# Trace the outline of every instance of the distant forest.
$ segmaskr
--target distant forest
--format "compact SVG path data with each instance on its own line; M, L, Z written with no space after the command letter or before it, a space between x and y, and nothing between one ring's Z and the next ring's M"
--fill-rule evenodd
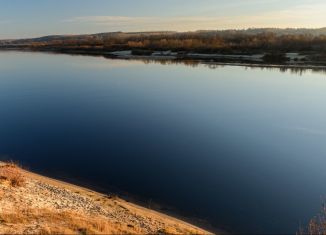
M50 36L32 39L8 40L4 40L0 41L0 47L5 48L17 47L41 50L92 50L98 51L131 50L139 50L145 53L148 51L162 51L169 50L178 52L182 51L200 53L232 53L249 54L263 52L311 52L326 53L326 28L318 29L271 29L224 30L218 31L173 32L150 32L126 33L120 32L106 33L87 35L76 35Z

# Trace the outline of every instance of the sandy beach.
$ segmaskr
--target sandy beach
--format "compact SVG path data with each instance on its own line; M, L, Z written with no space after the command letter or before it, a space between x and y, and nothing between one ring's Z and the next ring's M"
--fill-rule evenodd
M93 191L88 189L36 174L22 169L10 164L1 163L0 168L1 179L0 184L0 219L1 217L0 230L0 234L45 234L64 233L69 234L73 233L78 234L147 234L211 234L211 233L181 220L137 205L126 201L114 196L110 196ZM10 175L17 177L23 182L14 186Z

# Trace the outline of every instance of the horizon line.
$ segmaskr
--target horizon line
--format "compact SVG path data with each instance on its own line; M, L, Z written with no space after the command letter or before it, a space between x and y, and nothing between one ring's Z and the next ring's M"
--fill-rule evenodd
M6 38L0 39L0 41L13 40L24 40L42 38L46 37L65 36L77 36L96 35L100 34L119 33L126 33L124 34L133 33L166 33L189 33L204 32L208 32L221 31L219 32L228 31L238 31L259 30L267 30L271 29L278 30L319 30L326 29L326 26L322 27L257 27L237 28L215 29L202 29L185 31L173 30L149 30L141 31L143 30L137 31L138 30L132 31L134 30L126 31L109 31L103 32L103 31L95 33L69 33L55 34L45 34L28 37L12 38Z

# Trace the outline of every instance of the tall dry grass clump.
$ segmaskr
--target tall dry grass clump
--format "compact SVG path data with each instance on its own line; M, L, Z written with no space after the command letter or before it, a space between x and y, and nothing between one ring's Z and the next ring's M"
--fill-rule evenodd
M38 225L38 229L34 232L37 234L70 234L68 235L77 234L81 234L85 235L90 234L142 234L141 229L132 228L120 223L115 223L98 216L90 216L70 211L56 211L49 209L36 209L27 208L23 209L17 209L14 211L0 214L0 218L3 223L14 225L21 228L17 233L26 233L29 229L29 225L36 224ZM8 234L12 234L18 231L11 231L9 227L7 231L2 231Z
M22 172L20 167L16 164L12 162L8 162L10 163L4 163L4 164L0 166L0 181L4 182L8 182L10 186L15 187L19 187L24 185L25 183L25 178Z
M301 228L297 235L326 235L326 205L324 204L321 211L317 216L310 220L310 221L307 227L305 228Z

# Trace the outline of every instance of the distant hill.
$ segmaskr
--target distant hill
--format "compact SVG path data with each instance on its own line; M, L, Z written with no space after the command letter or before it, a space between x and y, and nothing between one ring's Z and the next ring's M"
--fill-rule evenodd
M93 40L98 39L96 40L101 40L109 38L120 38L135 37L148 36L163 35L167 35L178 34L177 32L173 31L155 31L151 32L112 32L102 33L92 34L70 35L52 35L35 38L19 39L14 39L0 40L0 44L8 43L21 44L25 44L35 42L47 42L59 40Z
M311 35L315 36L322 35L326 35L326 27L322 28L315 29L303 28L288 28L284 29L276 28L251 28L243 30L230 30L210 31L196 31L199 32L215 33L228 34L237 33L253 35L257 34L268 33L273 33L277 35Z
M162 31L142 32L111 32L94 34L74 35L53 35L35 38L26 39L4 40L0 40L0 44L26 44L34 42L48 42L60 40L106 40L112 38L125 38L138 37L161 36L173 36L177 37L189 35L206 36L214 36L247 35L269 34L270 33L274 34L278 36L287 35L308 35L315 36L326 35L326 27L322 28L315 29L303 28L288 28L284 29L274 28L252 28L241 30L201 30L189 32Z

